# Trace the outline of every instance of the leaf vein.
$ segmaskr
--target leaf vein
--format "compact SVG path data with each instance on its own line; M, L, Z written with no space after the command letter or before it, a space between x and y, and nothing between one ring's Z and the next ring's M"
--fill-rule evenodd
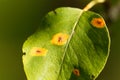
M62 69L62 65L64 62L65 57L66 55L67 49L69 45L69 41L70 42L73 35L75 31L77 25L81 16L84 11L82 10L79 15L78 18L75 23L73 27L69 38L66 44L65 49L63 55L62 61L60 65L60 69L58 74L60 74ZM57 79L58 80L59 80L59 75Z

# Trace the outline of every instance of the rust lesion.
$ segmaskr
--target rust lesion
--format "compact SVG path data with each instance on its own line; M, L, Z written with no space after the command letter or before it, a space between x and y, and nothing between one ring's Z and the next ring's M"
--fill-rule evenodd
M57 45L62 45L66 44L67 41L69 37L69 35L64 33L58 33L54 35L51 41L52 44Z
M48 50L44 48L37 47L33 47L30 52L31 55L34 56L45 56Z
M104 22L103 18L93 18L91 22L92 25L97 28L104 28L105 26L105 20Z
M74 69L73 72L74 75L79 76L80 76L80 72L79 69Z

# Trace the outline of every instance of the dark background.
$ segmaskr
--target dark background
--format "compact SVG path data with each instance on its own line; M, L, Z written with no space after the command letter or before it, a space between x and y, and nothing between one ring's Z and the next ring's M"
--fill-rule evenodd
M22 46L24 42L27 38L29 36L33 33L35 32L39 25L41 18L48 12L55 9L55 8L60 7L66 6L73 7L82 8L91 0L0 0L0 80L26 80L26 77L23 69L22 60ZM120 0L108 0L107 2L103 4L99 4L95 6L90 10L100 14L104 17L107 23L108 27L110 31L112 41L111 42L111 51L107 64L104 69L100 75L96 80L120 80L120 57L119 59L120 53L120 13Z

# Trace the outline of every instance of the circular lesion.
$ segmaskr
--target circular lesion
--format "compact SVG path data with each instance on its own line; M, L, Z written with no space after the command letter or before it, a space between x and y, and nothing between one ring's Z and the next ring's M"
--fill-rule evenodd
M48 50L45 48L37 47L33 47L30 52L31 55L34 56L45 56Z
M65 33L59 33L55 34L52 38L51 43L55 45L62 45L66 44L67 41L69 37L69 35Z
M91 21L91 23L94 27L99 28L104 28L105 26L105 22L103 18L93 18Z
M74 69L73 72L74 75L79 76L80 76L80 72L79 69Z

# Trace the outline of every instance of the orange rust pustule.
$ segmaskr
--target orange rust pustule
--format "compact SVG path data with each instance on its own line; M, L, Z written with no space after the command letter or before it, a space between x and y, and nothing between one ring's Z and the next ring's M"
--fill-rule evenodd
M105 21L101 18L93 18L91 22L92 25L97 28L104 28L105 26Z
M33 47L30 52L31 55L34 56L45 56L47 52L47 49L43 48L35 47Z
M69 34L62 33L58 33L54 35L51 41L52 44L57 45L62 45L66 44L67 41L69 36L67 35Z
M78 69L74 69L73 72L74 75L79 76L80 76L80 71Z

